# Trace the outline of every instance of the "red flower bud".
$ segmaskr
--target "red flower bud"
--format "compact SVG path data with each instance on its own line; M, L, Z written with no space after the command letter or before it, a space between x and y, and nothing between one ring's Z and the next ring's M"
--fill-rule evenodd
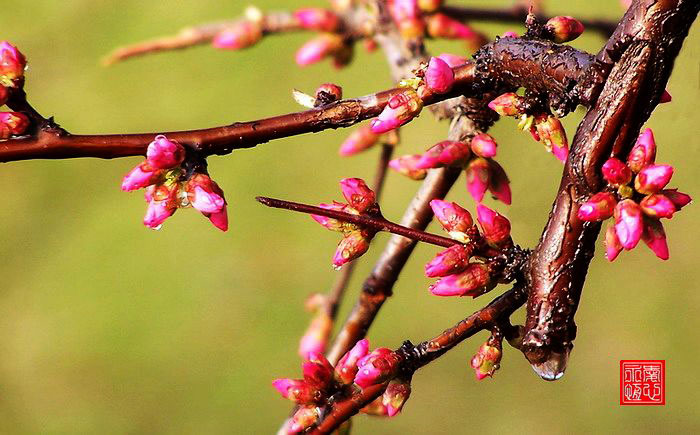
M386 348L378 348L358 361L358 371L353 382L362 388L382 383L390 379L396 374L396 370L401 360L400 356L391 350Z
M606 255L606 259L611 262L615 260L623 249L623 248L617 235L616 230L614 225L609 225L606 231L605 237Z
M362 179L356 178L348 178L340 180L341 189L343 196L354 209L361 213L376 203L376 195L366 184Z
M423 155L419 154L414 155L406 155L399 158L391 160L388 166L403 175L415 180L421 180L425 178L427 174L427 170L417 168L417 165Z
M653 163L655 161L656 153L656 146L653 131L648 128L641 133L635 145L630 152L627 162L628 167L634 172L636 173L640 172L642 168Z
M611 185L615 186L626 185L632 180L632 172L626 164L617 158L611 158L606 161L602 167L603 176Z
M0 86L11 87L15 87L15 81L23 78L26 65L26 59L22 53L13 45L6 41L0 41Z
M261 27L259 23L250 21L241 21L229 28L222 31L215 36L212 42L213 46L219 49L228 50L237 50L249 47L255 44L261 40L263 35Z
M489 158L495 157L497 152L497 144L495 140L489 135L485 133L480 133L482 134L478 134L472 138L470 145L473 152L480 157Z
M471 366L475 371L476 376L478 380L482 380L487 377L492 377L495 372L499 367L502 355L502 346L499 340L489 340L480 347L478 351L471 360Z
M496 283L491 281L488 265L480 263L472 263L461 273L447 276L442 278L433 285L429 287L431 293L438 296L469 296L476 297L489 291L495 287Z
M452 87L455 81L455 77L454 72L450 66L443 60L437 57L432 57L430 60L424 76L427 87L434 92L441 94L448 92Z
M489 163L486 159L480 158L476 158L471 160L466 169L466 176L467 190L476 202L481 202L488 188L491 170Z
M675 204L667 197L662 194L653 194L644 198L640 203L642 211L648 216L656 218L671 218L676 210L677 210Z
M420 114L423 107L423 101L412 88L405 88L403 92L391 98L379 116L371 121L371 128L374 133L378 134L385 133L407 123Z
M662 223L656 219L645 219L645 224L644 231L641 238L657 257L663 260L668 260L669 256L669 251L667 243L666 236Z
M473 226L473 219L469 212L454 202L449 202L436 199L430 202L430 205L436 217L442 226L450 235L457 234L462 234L466 238L466 232Z
M585 28L581 22L570 16L559 16L551 18L545 25L545 28L550 32L555 42L560 43L568 42L574 40L584 32Z
M676 189L669 189L659 192L668 198L673 202L676 207L676 210L679 211L684 207L689 204L692 200L690 196L684 193L680 192Z
M353 131L343 143L340 148L339 153L341 156L345 157L353 155L368 149L375 145L379 141L380 135L373 133L369 126L362 126Z
M602 192L592 196L589 200L583 203L578 210L578 218L585 221L599 221L607 219L613 216L614 210L617 203L615 196L607 192Z
M457 244L441 252L425 266L425 274L429 277L441 277L458 273L464 271L468 265L472 250L466 245Z
M368 251L372 237L365 230L356 230L350 232L341 239L333 258L333 263L334 267L339 268L348 263L358 258Z
M505 93L493 100L487 106L502 116L521 116L524 112L524 99L515 93Z
M353 382L358 370L358 362L368 354L369 342L366 338L357 342L354 347L343 356L335 366L335 377L344 384L349 384Z
M658 192L664 188L671 180L673 173L673 167L669 165L658 165L650 164L641 169L635 180L635 190L644 194L650 194Z
M488 188L496 199L501 200L505 205L510 205L512 200L512 195L510 187L510 182L506 173L502 166L493 160L489 160L490 173L489 178L489 184Z
M426 169L452 165L457 164L465 160L470 154L470 150L468 145L462 142L449 140L440 142L434 145L426 151L416 165L417 169Z
M382 403L386 408L386 412L389 417L393 417L399 413L410 396L411 388L410 380L400 379L397 378L390 381L382 397Z
M641 209L637 203L631 200L627 199L617 204L614 214L615 220L615 230L620 243L625 250L631 250L636 246L641 238L643 226Z
M326 57L340 53L344 46L343 38L339 35L333 34L323 34L310 40L299 49L296 54L296 61L299 66L306 66L318 62Z
M325 32L332 32L338 29L340 22L338 16L330 10L318 8L303 8L294 12L294 16L299 22L302 28L310 30L315 30Z
M7 139L14 135L21 135L26 131L30 124L28 117L22 113L18 112L0 112L0 139Z
M477 218L483 230L483 235L486 241L491 245L497 247L511 243L510 230L511 232L511 225L508 219L496 212L481 204L477 204Z

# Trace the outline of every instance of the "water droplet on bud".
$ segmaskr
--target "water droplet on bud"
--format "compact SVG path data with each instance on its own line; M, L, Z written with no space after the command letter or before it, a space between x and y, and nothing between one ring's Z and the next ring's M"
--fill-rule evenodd
M569 352L568 350L564 353L553 352L549 354L549 358L542 362L535 364L531 364L531 366L537 375L538 375L543 379L549 381L554 381L559 379L563 376L567 366L569 356Z

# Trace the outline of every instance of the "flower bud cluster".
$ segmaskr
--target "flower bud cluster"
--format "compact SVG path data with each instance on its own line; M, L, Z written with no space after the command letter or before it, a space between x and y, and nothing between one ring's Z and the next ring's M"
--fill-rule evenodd
M440 279L428 289L437 296L469 296L476 297L493 289L497 283L489 265L484 259L474 253L475 241L483 239L489 246L497 250L512 246L512 240L510 236L510 223L505 217L490 209L480 204L477 208L477 219L482 229L481 233L473 224L473 220L469 212L455 203L436 199L430 202L433 212L445 231L454 239L461 243L445 249L425 266L425 272L427 277L440 277Z
M193 207L209 219L214 226L223 231L228 229L227 205L222 189L207 174L199 172L187 173L182 166L186 156L185 148L177 142L170 140L165 135L159 135L148 146L146 160L139 164L124 177L121 186L122 190L129 192L140 189L145 189L145 198L148 205L146 215L143 222L145 226L154 229L159 229L165 220L174 214L178 208Z
M658 258L665 260L670 257L664 229L660 219L670 219L678 211L691 202L691 197L674 189L665 189L673 174L673 166L655 163L656 153L656 143L651 129L646 129L640 136L629 154L626 163L614 157L607 160L602 167L603 178L607 181L609 189L592 196L578 208L578 218L587 221L602 221L614 217L614 224L610 225L606 232L606 256L609 261L614 261L622 250L632 250L642 239Z
M14 46L6 41L0 41L0 106L6 105L14 89L18 87L24 78L24 73L26 66L26 60L23 54ZM6 139L25 133L31 123L29 119L24 113L8 111L9 112L0 111L0 140Z
M516 117L520 118L518 128L524 131L528 131L535 140L543 143L547 151L551 153L561 162L565 163L568 157L569 147L566 131L558 118L550 114L542 113L532 115L526 112L527 106L525 98L511 92L503 94L498 97L489 103L489 107L500 115Z
M310 215L314 220L329 230L343 233L343 237L336 250L333 260L334 267L339 268L364 254L368 249L375 232L350 223L318 215ZM347 178L340 181L342 194L348 203L335 202L328 204L320 204L321 208L359 215L366 212L371 207L376 206L376 195L366 184L363 180L356 178Z
M449 166L455 166L464 167L466 174L467 190L476 202L482 202L487 191L490 191L495 198L509 205L512 199L510 186L510 182L502 166L492 159L497 155L497 143L490 135L482 133L475 136L467 143L459 141L443 141L434 145L422 154L403 156L390 162L389 167L413 179L424 179L427 169Z

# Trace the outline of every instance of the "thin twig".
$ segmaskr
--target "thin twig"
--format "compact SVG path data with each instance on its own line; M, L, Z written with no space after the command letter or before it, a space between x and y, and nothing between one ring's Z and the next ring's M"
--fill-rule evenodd
M282 200L265 197L256 197L257 201L269 207L278 208L298 212L323 216L354 224L364 228L380 231L389 232L413 240L444 247L450 247L460 243L452 239L403 226L389 221L380 217L376 217L365 214L357 215L310 205Z

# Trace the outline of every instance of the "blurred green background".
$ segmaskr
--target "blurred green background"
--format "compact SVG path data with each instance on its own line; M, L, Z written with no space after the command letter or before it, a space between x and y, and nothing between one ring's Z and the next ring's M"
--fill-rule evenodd
M222 235L195 211L180 211L157 233L140 225L145 208L141 195L119 192L120 179L140 159L15 162L1 166L5 199L0 211L0 350L0 433L273 433L291 408L269 385L274 377L299 376L298 339L309 321L302 304L308 293L326 290L336 277L329 263L338 235L322 230L307 217L263 208L252 199L259 194L315 203L340 198L337 180L350 176L372 178L378 149L341 161L336 150L348 131L328 131L274 142L210 161L210 172L225 190L230 204L231 230ZM414 392L402 415L392 420L356 417L355 433L588 433L592 432L687 433L700 431L699 392L700 287L697 282L700 209L690 206L667 224L672 254L670 262L657 261L644 246L608 265L600 256L593 261L578 316L579 333L566 377L552 384L537 379L520 353L507 347L501 370L494 379L477 382L467 364L485 334L465 343L413 377ZM339 72L326 63L299 70L293 63L293 52L309 35L296 34L270 38L246 52L221 52L205 47L147 57L104 69L97 61L114 47L173 32L186 25L237 16L248 3L214 0L29 0L3 3L0 36L17 44L30 60L27 89L34 105L74 133L135 132L198 128L299 110L290 97L292 87L312 92L321 81L342 84L346 96L360 96L391 85L383 55L358 49L355 63ZM428 245L417 250L369 336L374 346L398 347L405 338L417 342L436 334L492 299L432 298L421 270L437 249ZM506 119L492 130L501 145L499 159L513 180L514 205L497 208L510 216L518 244L534 247L546 220L562 168L556 160ZM700 159L696 112L700 85L700 25L696 25L681 54L669 87L675 101L657 109L650 123L660 145L658 160L676 166L673 184L697 197L700 191L695 175ZM665 359L667 363L667 405L663 407L619 407L619 359ZM417 152L445 137L446 126L425 115L405 129L400 154ZM622 11L613 0L552 2L549 13L618 18ZM419 184L391 173L382 205L386 216L398 219ZM344 318L388 236L380 235L359 266L339 318ZM260 0L255 3L264 9L300 7L293 0ZM574 44L595 53L604 40L592 33ZM449 197L473 208L462 179ZM459 43L431 43L432 52L461 51ZM494 35L519 26L477 25ZM580 111L565 121L571 137L582 115ZM468 3L482 6L505 5L510 2L481 0ZM309 0L302 5L324 5L323 0Z

